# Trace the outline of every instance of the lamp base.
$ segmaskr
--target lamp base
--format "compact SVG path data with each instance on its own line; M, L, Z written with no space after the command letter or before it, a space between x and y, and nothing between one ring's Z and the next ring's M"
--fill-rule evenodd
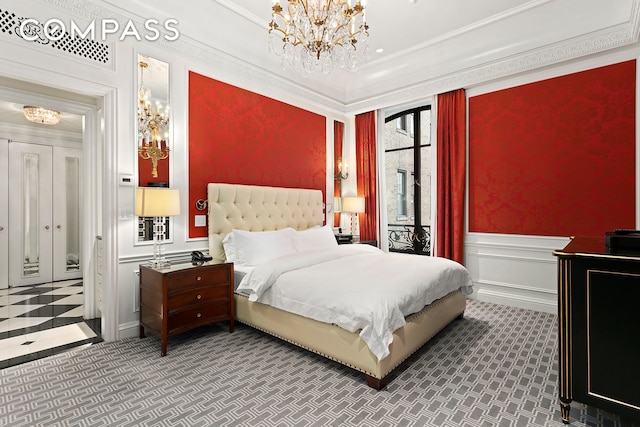
M167 260L163 258L159 259L153 259L144 265L149 267L158 268L170 267L171 263Z

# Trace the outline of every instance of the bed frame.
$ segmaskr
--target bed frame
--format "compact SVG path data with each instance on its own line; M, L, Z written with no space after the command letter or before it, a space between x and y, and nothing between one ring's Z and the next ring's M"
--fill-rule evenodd
M235 294L235 313L238 321L350 367L364 373L369 386L379 390L387 384L391 371L399 365L443 328L456 318L462 318L466 307L466 297L458 290L435 301L419 312L407 317L405 325L394 332L389 356L379 362L356 332L350 332L335 325L321 322L255 302L249 301L247 295ZM290 227L300 230L323 224L323 206L322 191L316 190L210 183L208 187L209 227L209 249L211 257L223 261L225 257L222 240L233 228L251 231L267 231Z

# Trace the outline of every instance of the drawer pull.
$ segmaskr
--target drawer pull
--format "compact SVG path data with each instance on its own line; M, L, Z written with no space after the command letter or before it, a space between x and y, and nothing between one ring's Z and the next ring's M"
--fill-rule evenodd
M200 318L201 317L201 313L197 313L197 318Z
M201 277L199 276L195 279L198 281L202 280L201 279Z
M198 294L196 298L199 300L202 298L200 294Z

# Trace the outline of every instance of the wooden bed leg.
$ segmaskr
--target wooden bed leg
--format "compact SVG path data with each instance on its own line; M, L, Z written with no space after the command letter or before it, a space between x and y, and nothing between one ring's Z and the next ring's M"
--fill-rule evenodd
M382 389L387 385L388 381L388 375L385 377L381 379L365 374L364 373L368 386L375 389L379 391L380 390Z
M463 320L464 318L464 312L463 312L457 316L456 319L457 320Z

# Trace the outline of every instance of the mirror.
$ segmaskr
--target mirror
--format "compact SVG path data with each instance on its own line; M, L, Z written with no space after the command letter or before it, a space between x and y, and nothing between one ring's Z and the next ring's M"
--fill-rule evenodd
M170 128L169 97L169 64L159 60L143 54L137 54L137 87L136 100L137 108L136 115L138 182L139 187L169 187L169 164L170 146L169 142ZM153 217L138 217L137 242L153 242ZM169 241L170 231L170 220L167 216L165 227L165 241Z
M28 153L23 156L23 202L24 206L23 229L23 245L24 250L23 263L23 270L22 277L37 276L40 271L40 264L39 249L40 245L39 226L39 216L32 213L38 213L39 209L38 205L39 201L40 177L39 158L38 154Z
M345 163L345 169L343 172L342 150L344 138L344 123L334 120L334 201L333 205L334 217L334 228L338 228L340 233L341 222L340 224L342 205L342 182L348 173L347 167Z

